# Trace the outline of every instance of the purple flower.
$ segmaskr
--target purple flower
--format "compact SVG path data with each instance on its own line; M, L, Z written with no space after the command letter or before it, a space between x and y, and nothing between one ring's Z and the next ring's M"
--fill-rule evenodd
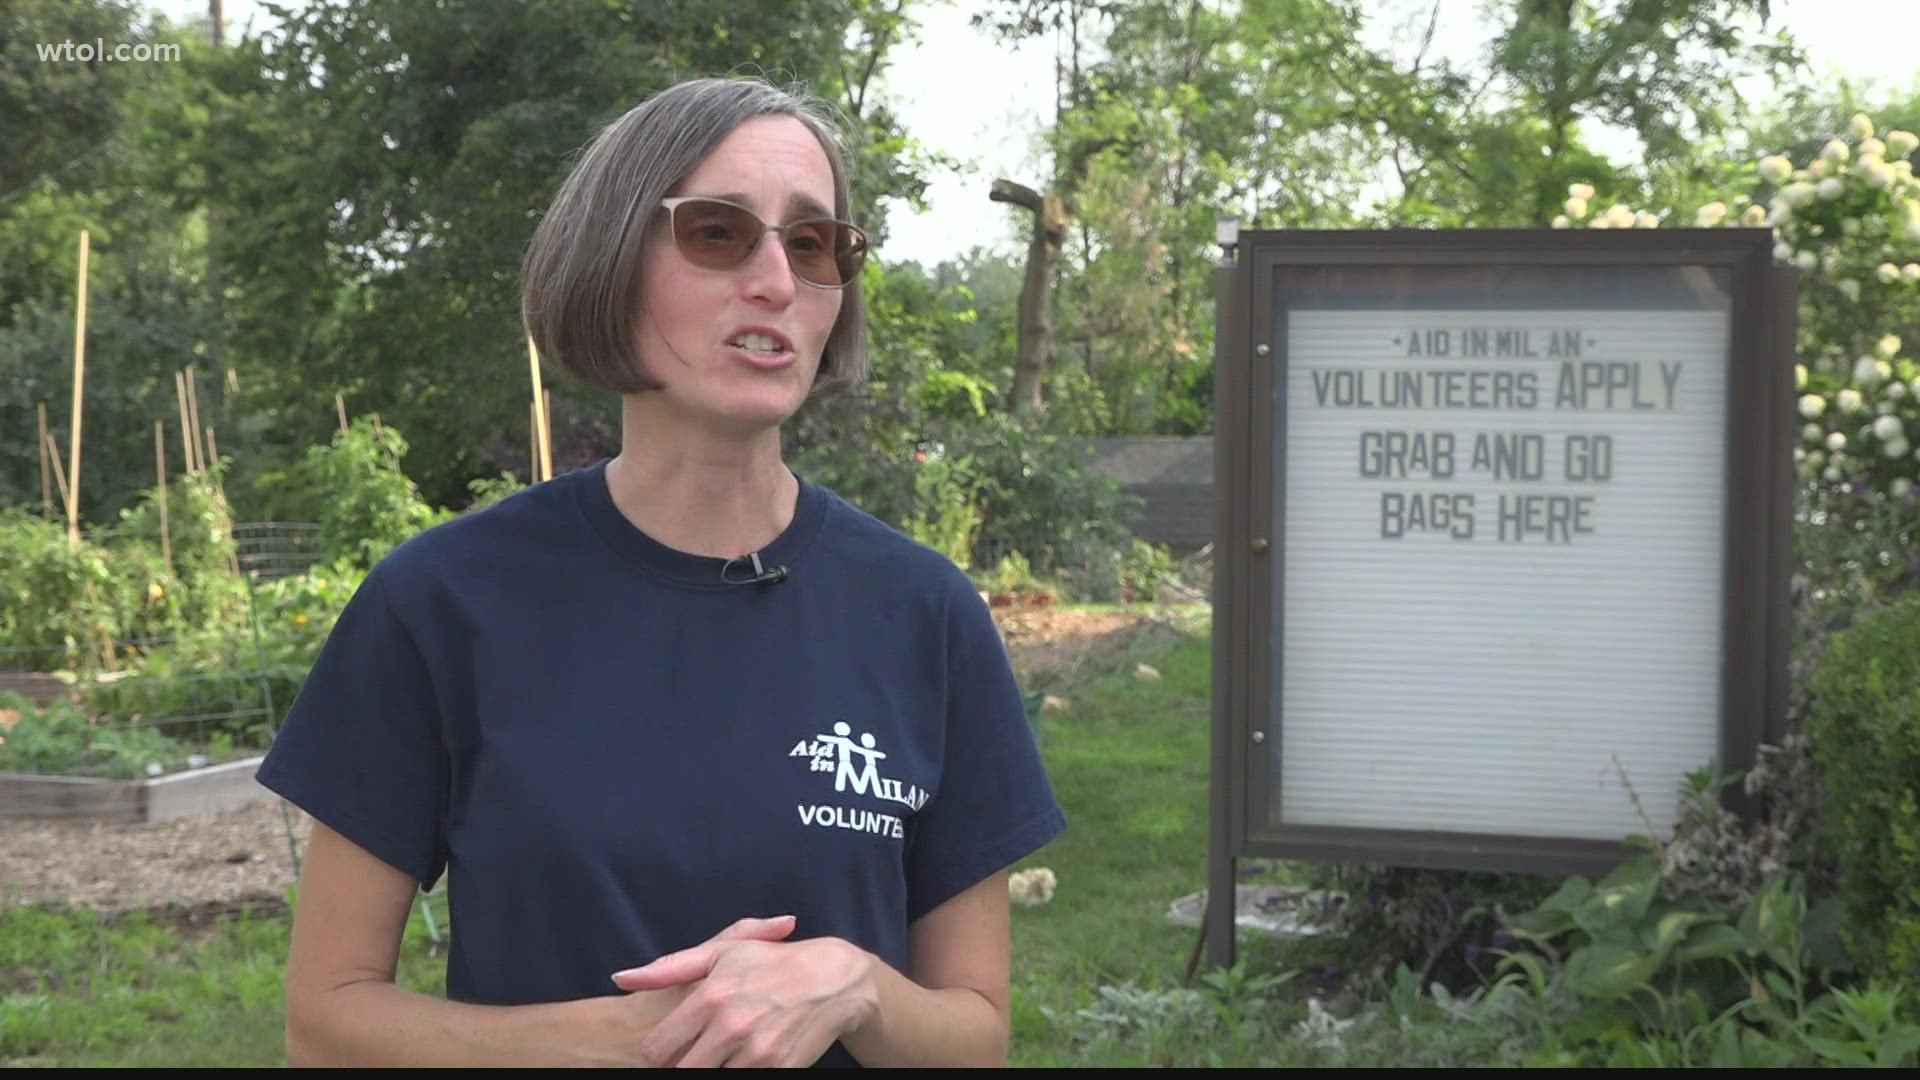
M1502 930L1496 933L1492 940L1492 947L1497 950L1505 951L1511 949L1515 940L1509 932Z

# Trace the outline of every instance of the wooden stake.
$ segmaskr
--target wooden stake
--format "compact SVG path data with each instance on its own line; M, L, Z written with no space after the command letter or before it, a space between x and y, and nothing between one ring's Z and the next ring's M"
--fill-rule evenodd
M156 419L154 423L154 443L162 551L164 561L170 573L174 571L171 556L164 442L164 421Z
M36 405L39 438L37 444L39 454L43 495L43 516L50 521L54 519L52 500L52 484L48 450L48 429L46 404L43 400Z
M349 428L347 415L342 394L336 392L335 399L340 431L343 435L348 432Z
M219 459L213 426L208 424L204 432L210 460L217 466ZM226 500L223 483L220 472L210 472L214 479L215 488L223 502Z
M552 479L551 437L553 429L551 402L551 390L543 388L544 416L544 423L549 436L549 447L544 463L544 468L547 479Z
M193 441L189 435L191 422L187 403L184 374L181 370L176 370L175 377L178 402L181 423L184 466L185 473L190 476L196 472L193 450Z
M211 467L204 443L198 442L203 431L197 396L197 375L194 365L189 364L186 369L187 397L195 444L194 450L199 469L202 474L208 473Z
M45 440L45 447L50 455L55 481L63 506L69 504L71 501L64 468L61 463L59 449L53 435L49 433Z
M69 449L71 457L67 488L68 537L71 545L78 545L80 541L78 522L78 502L81 461L86 312L88 265L90 238L87 229L80 232L77 280L76 325L74 348L74 376L72 406L72 430Z
M531 400L529 406L530 469L530 485L539 481L539 439L538 434L539 418Z
M538 352L530 333L527 337L532 387L532 398L535 408L535 425L538 439L540 471L539 478L543 480L551 480L551 452L550 433L545 412L539 407L544 397Z

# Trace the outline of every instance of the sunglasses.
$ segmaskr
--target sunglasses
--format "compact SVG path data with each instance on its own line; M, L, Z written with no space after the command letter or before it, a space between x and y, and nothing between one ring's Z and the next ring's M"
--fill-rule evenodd
M719 199L692 196L662 199L661 206L669 212L671 232L680 255L698 268L728 272L746 263L768 231L779 234L790 268L796 278L817 288L842 289L857 280L868 249L866 233L851 223L830 218L809 218L778 226L769 225L745 207Z

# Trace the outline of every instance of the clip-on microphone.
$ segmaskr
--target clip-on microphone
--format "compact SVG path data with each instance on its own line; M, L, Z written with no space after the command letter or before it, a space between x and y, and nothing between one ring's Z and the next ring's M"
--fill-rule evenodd
M776 584L783 582L788 577L788 569L783 565L764 568L756 552L745 556L729 560L721 569L722 582L735 585ZM734 579L728 576L728 570L743 557L751 562L754 572L752 576L740 579Z

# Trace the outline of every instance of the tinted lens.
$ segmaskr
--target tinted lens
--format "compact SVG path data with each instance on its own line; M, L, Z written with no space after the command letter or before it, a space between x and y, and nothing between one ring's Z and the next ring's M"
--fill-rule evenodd
M690 262L705 269L726 270L739 266L751 252L762 231L761 223L745 209L721 202L693 200L678 205L673 212L673 225L676 242L682 254Z
M857 273L864 248L856 230L833 220L823 219L795 222L787 228L787 247L794 273L802 279L822 286L839 286L850 282Z

